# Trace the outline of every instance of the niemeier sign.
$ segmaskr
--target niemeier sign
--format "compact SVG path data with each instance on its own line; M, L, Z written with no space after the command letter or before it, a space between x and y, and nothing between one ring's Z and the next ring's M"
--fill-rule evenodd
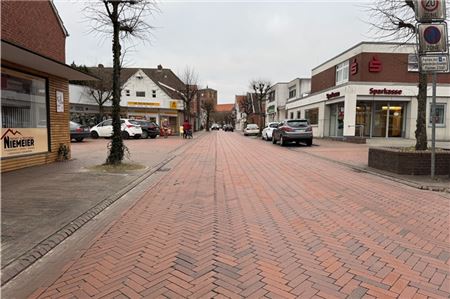
M402 94L402 90L389 89L383 88L385 89L378 89L370 88L369 93L372 95L400 95Z
M1 143L1 158L44 152L48 152L47 128L2 128Z

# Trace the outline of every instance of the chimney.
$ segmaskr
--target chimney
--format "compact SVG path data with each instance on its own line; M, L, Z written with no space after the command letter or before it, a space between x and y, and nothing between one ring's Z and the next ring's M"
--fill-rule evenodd
M157 67L158 70L161 71L162 71L163 68L161 64L160 63Z

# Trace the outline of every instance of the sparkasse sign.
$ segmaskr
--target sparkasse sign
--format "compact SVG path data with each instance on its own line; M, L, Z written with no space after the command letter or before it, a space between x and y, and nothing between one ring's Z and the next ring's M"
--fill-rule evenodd
M423 23L445 21L446 17L445 0L416 0L414 4L415 4L416 20Z

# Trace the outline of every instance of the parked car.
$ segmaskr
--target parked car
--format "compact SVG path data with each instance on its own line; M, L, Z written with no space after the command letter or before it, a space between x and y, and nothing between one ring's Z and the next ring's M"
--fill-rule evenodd
M267 141L272 140L272 134L274 129L278 127L279 123L277 122L271 122L263 129L262 134L262 139Z
M228 131L233 132L234 130L233 126L230 124L226 124L228 125L224 125L223 128L224 131Z
M212 125L210 129L213 130L219 130L220 128L219 124L216 124L216 123Z
M160 129L158 125L156 123L148 121L140 120L136 120L136 122L138 122L142 129L142 133L141 138L145 139L150 138L154 139L155 138L159 135L160 135Z
M312 128L309 123L307 119L298 119L294 120L286 120L280 123L277 128L274 129L272 135L272 141L274 145L279 141L281 146L285 145L289 142L295 142L298 144L301 142L306 144L307 146L311 146L313 141L313 135Z
M90 130L88 126L82 125L78 123L72 121L71 120L69 124L70 126L70 136L71 140L74 139L78 142L79 142L83 141L84 138L90 137Z
M259 129L258 125L254 124L248 124L244 130L244 136L254 135L258 135L259 133Z
M126 139L132 137L136 139L140 138L142 134L142 129L138 122L134 120L126 119L121 119L121 129L123 138ZM91 137L95 139L99 137L103 137L107 138L112 136L113 132L112 119L108 119L98 124L90 129Z

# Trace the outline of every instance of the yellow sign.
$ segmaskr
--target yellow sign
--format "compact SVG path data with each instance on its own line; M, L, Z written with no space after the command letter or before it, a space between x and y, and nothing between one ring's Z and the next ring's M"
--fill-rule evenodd
M128 105L131 106L160 106L160 103L158 102L130 102L129 100Z
M177 101L170 101L170 109L177 109Z
M48 145L47 128L1 128L1 157L3 158L43 152L48 152Z

